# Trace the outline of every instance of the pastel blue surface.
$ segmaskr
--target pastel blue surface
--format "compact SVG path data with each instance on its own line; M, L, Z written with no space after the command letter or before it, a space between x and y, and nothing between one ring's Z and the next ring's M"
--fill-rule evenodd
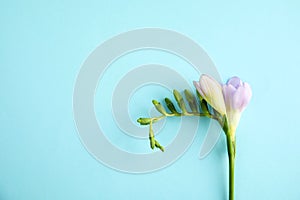
M300 169L300 128L298 120L300 111L299 85L300 43L300 5L298 1L260 1L238 2L219 1L201 2L196 0L179 3L172 1L81 1L16 1L1 1L0 12L0 200L29 199L178 199L197 199L214 200L227 199L227 157L224 137L221 138L210 155L202 160L198 159L200 146L203 141L205 131L201 130L191 148L174 164L162 170L152 173L135 175L115 171L101 164L90 155L83 146L78 136L73 119L72 102L73 87L81 65L90 53L104 41L122 32L143 27L156 27L174 30L186 35L200 44L214 61L224 81L233 75L237 75L251 84L253 91L253 99L244 113L239 126L237 136L236 183L236 199L250 200L257 199L300 200ZM175 62L176 58L150 56L147 54L140 60L149 63L156 61ZM145 99L143 104L150 106L150 99ZM187 77L199 77L185 71ZM129 62L134 63L136 56ZM124 139L123 148L127 147ZM146 140L145 147L149 147Z

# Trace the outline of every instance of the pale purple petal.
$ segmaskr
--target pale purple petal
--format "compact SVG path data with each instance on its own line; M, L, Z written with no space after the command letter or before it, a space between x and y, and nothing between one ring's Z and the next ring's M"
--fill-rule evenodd
M233 108L233 98L235 91L236 93L236 88L234 86L230 85L223 85L222 88L224 98L227 111L228 111L228 110Z
M233 97L233 109L236 109L240 111L241 112L243 111L249 102L251 98L252 94L251 88L250 88L249 84L245 83L243 85L239 87Z
M243 101L244 89L241 87L239 87L236 91L236 92L233 97L232 102L232 107L234 110L238 110L241 111L241 105Z
M244 96L242 104L241 103L242 110L244 110L246 106L247 106L251 99L252 95L252 91L250 85L247 83L243 83L244 91Z
M231 85L235 87L236 89L240 86L242 86L242 82L241 79L235 76L231 78L227 81L227 85Z

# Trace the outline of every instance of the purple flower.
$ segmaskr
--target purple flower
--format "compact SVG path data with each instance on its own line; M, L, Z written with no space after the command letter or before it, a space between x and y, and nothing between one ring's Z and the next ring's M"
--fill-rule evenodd
M199 82L194 81L194 84L201 96L217 111L223 116L227 118L228 131L231 133L232 137L234 137L236 129L240 119L241 114L248 104L251 98L252 94L251 88L249 84L241 81L238 77L233 77L228 80L226 84L222 85L215 80L211 77L207 75L201 75Z
M222 88L223 93L225 101L227 111L230 110L237 110L241 112L245 109L249 102L251 98L252 94L251 88L249 84L245 82L244 83L237 77L231 77L227 82L227 84L223 85Z
M228 123L229 132L235 133L235 131L239 122L241 114L248 104L252 96L252 92L251 88L249 84L245 82L243 82L237 77L231 77L227 82L227 84L223 85L222 88L223 93L226 107L226 112Z

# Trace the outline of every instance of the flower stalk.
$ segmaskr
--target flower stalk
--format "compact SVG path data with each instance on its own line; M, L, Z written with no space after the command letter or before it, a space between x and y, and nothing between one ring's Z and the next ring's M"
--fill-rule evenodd
M229 200L234 200L234 182L235 164L235 142L233 141L232 140L229 134L228 134L226 138L227 142L227 147L229 163Z

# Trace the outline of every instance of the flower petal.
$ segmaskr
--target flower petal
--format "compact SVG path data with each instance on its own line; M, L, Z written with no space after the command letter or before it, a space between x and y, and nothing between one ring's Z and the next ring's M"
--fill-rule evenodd
M243 84L244 90L244 96L242 104L241 103L242 110L244 110L250 101L252 96L252 91L250 85L248 83L244 82Z
M242 82L241 79L235 76L231 78L227 81L227 85L231 85L235 87L235 88L239 88L237 87L242 86Z
M201 89L199 82L195 81L193 81L193 83L200 95L203 97L204 95Z
M223 85L222 88L224 98L226 107L226 110L227 112L233 108L233 97L236 91L236 88L232 85Z
M245 83L240 87L239 87L233 97L233 109L239 110L241 112L243 111L249 102L251 98L252 94L251 88L250 88L249 84Z

